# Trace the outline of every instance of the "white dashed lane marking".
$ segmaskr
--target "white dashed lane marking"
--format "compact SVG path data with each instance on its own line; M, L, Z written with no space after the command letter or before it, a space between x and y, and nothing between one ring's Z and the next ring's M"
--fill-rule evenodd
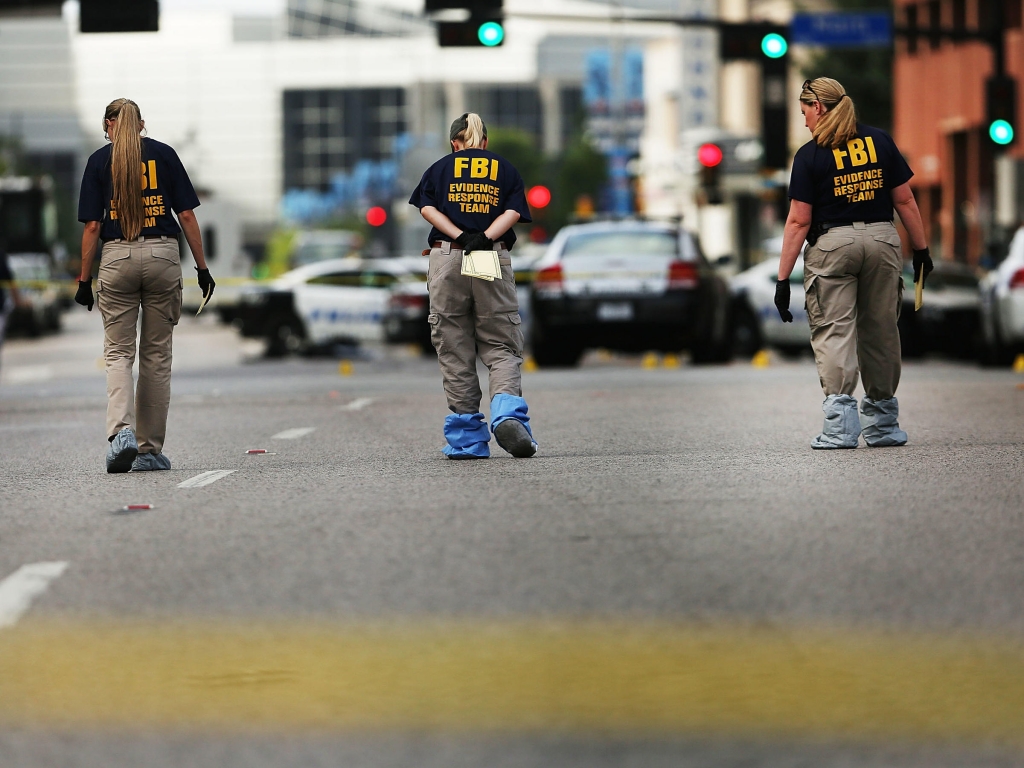
M356 398L351 402L339 407L339 410L344 411L356 411L360 410L374 402L376 398L368 397Z
M23 566L0 582L0 628L12 626L26 613L34 599L46 591L51 581L59 577L68 568L68 563L63 561L56 562L40 562Z
M304 427L302 428L294 428L285 430L272 436L272 439L283 440L294 440L305 436L315 431L316 428L308 427Z
M196 488L211 484L224 477L225 477L237 470L212 470L200 474L178 484L178 488Z

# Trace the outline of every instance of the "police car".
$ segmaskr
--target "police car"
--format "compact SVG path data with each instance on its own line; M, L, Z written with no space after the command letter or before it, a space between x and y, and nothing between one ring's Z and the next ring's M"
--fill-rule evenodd
M731 278L730 287L733 297L733 336L735 353L742 357L749 357L766 346L774 347L786 355L798 355L805 349L809 349L810 331L804 304L803 273L803 259L801 255L797 260L790 278L792 323L783 323L774 302L780 257L770 258ZM776 244L769 241L772 246L777 245L776 251L781 249L781 240Z
M1011 242L1007 256L999 266L983 279L980 285L981 299L981 320L985 345L983 361L992 364L1002 365L1010 363L1015 355L1024 352L1024 227L1018 229Z
M691 350L694 362L726 361L731 355L729 286L705 260L693 235L672 225L639 221L594 223L564 227L536 266L531 294L532 322L530 341L535 361L542 366L576 366L586 348L605 348L624 351L662 350L667 351Z
M309 351L338 343L355 344L384 341L383 314L392 288L402 282L422 282L426 278L404 259L375 259L343 258L315 262L288 272L266 285L248 287L240 294L236 322L243 336L264 339L267 344L267 355L274 356Z

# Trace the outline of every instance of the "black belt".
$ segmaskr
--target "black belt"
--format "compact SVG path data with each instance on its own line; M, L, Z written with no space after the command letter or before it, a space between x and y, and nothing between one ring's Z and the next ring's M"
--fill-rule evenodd
M808 231L806 238L807 244L813 247L821 235L832 229L844 227L852 227L856 223L870 224L879 223L893 224L892 219L884 219L882 220L844 221L818 222L812 223Z
M454 241L436 241L432 244L434 248L443 248L447 245L449 246L449 250L462 250ZM493 243L495 250L505 250L504 241L498 241Z
M852 226L856 223L872 224L877 223L893 223L893 219L884 219L880 220L870 220L846 221L818 222L817 225L825 231L835 228L847 226Z

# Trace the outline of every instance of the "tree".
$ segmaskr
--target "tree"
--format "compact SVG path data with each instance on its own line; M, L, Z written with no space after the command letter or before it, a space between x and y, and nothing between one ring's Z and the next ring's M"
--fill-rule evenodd
M519 172L528 188L543 182L545 159L542 152L538 149L536 140L531 134L520 129L496 127L488 130L488 149L509 161Z

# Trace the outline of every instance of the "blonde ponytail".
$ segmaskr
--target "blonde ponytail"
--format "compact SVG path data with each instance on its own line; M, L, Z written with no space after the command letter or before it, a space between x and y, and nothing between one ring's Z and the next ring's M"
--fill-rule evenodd
M835 148L845 143L856 136L856 111L854 103L840 83L834 79L822 77L805 83L799 100L809 105L818 100L827 111L819 119L812 136L818 146Z
M465 113L453 122L450 131L450 141L461 141L467 149L482 148L484 143L487 139L487 129L481 117L475 113Z
M140 111L136 103L127 99L118 99L108 105L104 118L104 127L112 144L111 163L113 198L117 218L124 240L134 240L139 237L144 220L144 208L142 200L142 143L140 133L143 127ZM108 128L107 120L115 120L114 124Z

